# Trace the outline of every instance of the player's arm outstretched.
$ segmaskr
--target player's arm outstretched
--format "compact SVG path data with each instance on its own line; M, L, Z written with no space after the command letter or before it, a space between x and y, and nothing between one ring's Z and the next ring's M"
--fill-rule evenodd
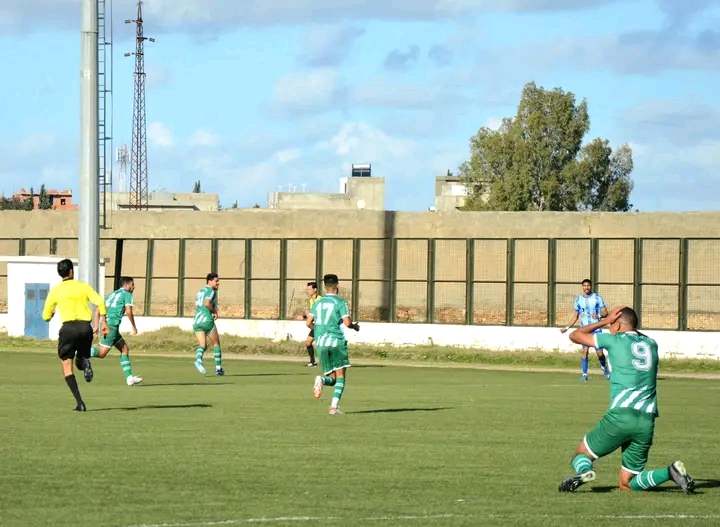
M608 316L595 323L578 328L569 335L570 340L574 343L589 347L595 347L595 339L593 332L599 329L614 323L619 317L624 306L620 306L612 310Z
M578 320L579 318L579 312L576 311L572 320L563 328L560 329L561 333L565 333L566 332L572 327L573 327Z

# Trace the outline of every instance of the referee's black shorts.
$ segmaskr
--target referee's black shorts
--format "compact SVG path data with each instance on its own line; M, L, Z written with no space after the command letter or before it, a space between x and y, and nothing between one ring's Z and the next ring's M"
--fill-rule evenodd
M93 331L89 321L69 321L62 324L59 332L58 349L58 355L61 360L72 359L76 357L76 351L78 358L89 358L93 339Z
M310 329L308 336L309 337L314 339L314 327Z

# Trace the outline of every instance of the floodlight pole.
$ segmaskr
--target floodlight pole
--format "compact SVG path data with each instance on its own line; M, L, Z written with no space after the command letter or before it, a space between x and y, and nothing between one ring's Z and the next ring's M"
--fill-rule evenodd
M98 40L97 0L82 0L81 13L81 94L80 115L81 119L79 211L79 279L86 282L98 291L99 284L99 218L98 173L98 114L97 99L98 65L97 59Z

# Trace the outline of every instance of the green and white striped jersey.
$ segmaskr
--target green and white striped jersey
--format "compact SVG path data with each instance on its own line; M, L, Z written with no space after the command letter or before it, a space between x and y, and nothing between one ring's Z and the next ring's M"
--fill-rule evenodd
M345 342L345 337L341 325L343 318L350 316L347 302L343 299L333 294L326 294L314 303L310 311L313 317L314 323L314 337L318 347L337 347L338 343Z
M195 325L206 323L213 320L212 312L205 306L205 301L210 300L212 306L217 310L217 292L211 286L205 286L196 294L195 305L196 310L194 320Z
M128 306L133 307L133 295L128 291L123 288L119 288L108 295L105 300L107 312L106 318L108 326L119 326L125 312L125 307Z
M611 369L610 381L611 385L610 404L609 409L626 408L658 416L656 387L658 367L658 346L654 340L636 331L613 334L607 333L599 333L595 335L596 349L605 348Z

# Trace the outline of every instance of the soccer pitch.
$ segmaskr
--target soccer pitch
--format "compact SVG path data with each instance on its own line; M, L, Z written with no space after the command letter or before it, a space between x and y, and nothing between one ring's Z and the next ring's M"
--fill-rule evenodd
M627 494L615 490L619 457L617 453L595 464L599 478L572 495L558 493L557 485L571 471L567 463L576 444L601 416L608 403L608 383L597 373L586 386L569 374L377 366L351 367L342 406L345 416L327 416L329 391L319 403L311 397L313 376L318 372L290 362L226 361L226 377L202 376L193 369L192 358L137 357L133 366L146 382L130 389L123 382L115 350L106 360L94 360L95 380L88 385L77 375L89 412L79 415L61 376L57 357L47 352L0 352L0 414L2 418L2 475L0 479L0 523L3 527L40 525L193 527L261 524L274 525L386 525L638 525L648 521L661 525L720 525L720 460L717 445L720 428L720 385L716 380L662 379L658 387L660 415L648 467L659 467L681 458L698 483L698 495L686 496L670 483L653 492Z

